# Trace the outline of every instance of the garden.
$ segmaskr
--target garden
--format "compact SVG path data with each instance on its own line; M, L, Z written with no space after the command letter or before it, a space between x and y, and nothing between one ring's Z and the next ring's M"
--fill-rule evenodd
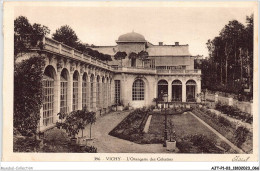
M39 132L38 135L30 136L22 136L16 128L14 131L14 152L55 152L64 153L62 152L71 153L97 153L97 148L88 145L88 141L92 141L91 136L91 129L92 125L96 120L96 112L90 112L85 108L81 110L72 111L70 114L62 113L58 113L59 119L60 121L56 123L56 127L50 129L44 132ZM83 132L87 126L89 126L90 132L89 137L84 136ZM77 135L81 132L81 136Z
M189 112L193 109L189 109L184 106L177 107L164 109L161 111L153 107L147 108L137 109L132 112L113 129L109 134L109 135L113 136L130 141L140 144L164 144L165 114L166 112L167 116L167 138L168 136L167 142L174 142L177 147L173 152L180 153L236 153L233 149L199 121L193 116ZM144 128L149 116L151 116L150 126L148 132L144 132Z
M225 117L224 117L213 112L204 107L196 107L193 109L193 113L213 128L220 133L225 137L231 142L241 149L246 153L252 153L252 145L253 141L252 138L253 137L252 133L249 129L242 125L238 125L235 121L231 121ZM219 108L221 107L217 107L220 111L221 111L228 110L225 108L221 109L221 110ZM227 107L228 109L232 109L232 107ZM227 111L224 112L228 113ZM237 116L236 113L235 116Z

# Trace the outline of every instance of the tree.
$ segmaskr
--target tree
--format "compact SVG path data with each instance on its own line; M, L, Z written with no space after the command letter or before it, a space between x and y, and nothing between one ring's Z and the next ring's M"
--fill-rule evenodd
M253 68L253 14L246 19L247 24L246 26L235 20L230 21L221 31L219 35L206 43L209 53L209 59L203 61L201 65L203 85L215 90L238 94L240 92L244 92L240 89L244 89L245 85L250 84L251 88L253 84L252 80ZM209 76L209 78L206 77ZM249 89L252 90L252 88Z
M149 55L148 52L144 51L142 51L138 53L138 57L141 61L142 59L142 66L143 64L143 60L147 59Z
M42 81L43 75L43 70L45 65L45 61L43 57L35 56L14 65L14 113L13 122L14 126L21 134L26 136L36 134L40 118L40 110L42 106L43 98L43 85Z
M70 26L66 25L62 26L58 29L56 31L52 36L52 38L60 42L64 43L64 44L74 48L76 48L79 42L77 41L79 41L78 37L75 32Z
M126 52L124 52L118 51L114 56L115 60L121 60L121 67L122 65L122 59L125 59L126 55L127 56Z
M48 35L50 32L49 28L43 25L35 23L32 26L29 21L26 17L22 16L18 16L14 21L14 58L16 59L18 55L18 54L22 55L22 53L27 53L28 49L32 47L38 46L41 48L43 47L39 44L38 44L42 37Z
M136 59L138 56L138 54L134 52L131 52L128 57L128 58L132 60L132 59Z

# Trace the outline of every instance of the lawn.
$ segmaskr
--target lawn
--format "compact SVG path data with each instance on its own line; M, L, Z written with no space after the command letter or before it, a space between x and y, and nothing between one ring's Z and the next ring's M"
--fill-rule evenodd
M175 129L177 140L176 138L178 148L185 148L187 147L182 147L187 145L187 141L191 141L189 140L192 139L192 136L197 136L203 139L199 141L203 141L211 143L211 142L227 152L231 153L235 152L232 149L215 134L199 121L193 116L191 114L187 113L188 114L174 115L168 115L167 118L168 122L170 119L173 123L174 125L174 131ZM149 129L148 134L153 136L154 137L160 137L160 135L163 140L164 127L165 128L164 124L164 120L165 116L163 115L158 114L154 114L152 117L151 123ZM189 148L190 152L194 152L195 153L201 150L196 149L191 149L192 147ZM187 150L184 150L180 149L181 152L187 152ZM216 151L220 152L219 150Z
M173 129L176 133L176 138L178 150L181 153L232 153L234 152L229 145L224 142L214 133L188 112L185 112L185 114L167 114L167 120L172 122L174 126ZM114 128L109 134L116 137L130 141L141 144L150 144L163 143L164 137L164 130L165 126L164 122L165 118L165 115L160 113L155 113L148 111L136 110L128 115L125 119ZM152 117L149 128L148 133L144 133L143 130L146 121L149 115L152 115Z
M182 138L185 136L193 134L203 134L215 140L216 140L217 136L205 126L201 123L198 120L188 113L187 114L175 115L169 115L167 116L168 120L172 120L174 125L177 138ZM163 115L153 115L152 118L148 133L150 134L163 135L165 126L164 124L164 120L165 116Z

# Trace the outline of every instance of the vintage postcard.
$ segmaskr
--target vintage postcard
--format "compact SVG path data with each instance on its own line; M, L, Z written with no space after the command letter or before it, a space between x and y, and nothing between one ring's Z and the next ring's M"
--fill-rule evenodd
M4 37L3 122L3 161L135 161L156 162L195 161L229 161L240 162L259 161L258 146L258 53L258 2L238 2L231 2L4 2Z

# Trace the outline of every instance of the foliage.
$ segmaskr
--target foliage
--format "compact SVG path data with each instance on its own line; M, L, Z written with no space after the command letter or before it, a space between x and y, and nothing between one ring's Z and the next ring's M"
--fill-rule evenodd
M117 137L123 139L135 142L136 143L147 143L160 142L161 144L161 140L158 140L158 138L149 136L147 137L143 132L144 127L147 120L149 116L148 110L144 109L137 109L132 112L122 121L111 131L110 130L109 135Z
M176 133L174 129L175 129L174 126L173 122L171 120L167 122L169 123L167 125L168 129L169 137L170 142L172 142L176 141Z
M139 59L143 60L147 58L148 58L149 55L147 51L143 51L139 52L137 56L138 56Z
M14 56L16 60L18 54L27 52L29 48L36 46L39 40L42 39L42 36L48 35L50 32L49 28L43 25L37 24L38 23L31 24L27 18L23 16L18 16L14 21Z
M238 127L235 133L235 135L236 143L238 147L242 147L240 146L246 141L248 133L249 133L248 129L242 126L241 126L239 127Z
M122 65L122 60L125 59L126 55L127 56L126 52L123 52L119 51L114 55L114 59L117 60L121 60L121 67Z
M136 59L138 56L138 54L134 52L131 52L128 57L130 59Z
M180 153L223 153L223 151L216 147L216 144L210 139L206 136L202 134L197 135L197 134L193 135L189 135L182 138L181 139L178 143L177 141L177 146L180 151Z
M248 123L252 124L253 120L253 116L250 114L243 112L236 107L227 105L226 104L222 104L219 102L215 105L216 110L223 112L223 114L227 114L229 116L233 117L237 119L240 119Z
M14 136L13 141L13 151L16 152L35 152L39 151L40 145L40 140L35 139L35 137L27 137L19 136L21 137Z
M77 46L79 40L78 37L75 32L70 26L66 25L62 26L55 31L55 33L53 33L52 37L53 39L63 43L64 44L74 48Z
M67 144L69 139L68 136L65 131L61 129L54 128L50 130L45 133L44 137L46 142L52 145L65 144Z
M252 98L253 86L253 15L246 18L247 25L242 24L236 20L229 21L229 22L221 31L219 35L212 40L208 40L206 44L209 52L209 58L201 61L201 64L197 64L197 68L200 68L202 71L202 88L206 88L213 91L222 91L228 93L243 94L249 98ZM244 90L249 88L251 93L245 93Z
M42 106L43 94L43 86L42 82L43 72L45 62L44 58L39 56L40 57L32 57L19 63L14 65L14 116L13 123L15 128L23 135L27 135L36 134L38 125L40 118L40 110Z
M221 116L218 116L210 111L206 112L207 110L208 109L198 108L194 108L193 111L193 113L209 125L220 133L230 141L235 144L242 148L242 150L247 151L251 151L246 148L252 148L252 144L247 147L243 147L242 144L244 145L245 141L247 143L253 143L251 142L252 138L251 135L252 133L246 128L241 126L237 127L237 124L234 124L234 122L231 122L227 119Z

